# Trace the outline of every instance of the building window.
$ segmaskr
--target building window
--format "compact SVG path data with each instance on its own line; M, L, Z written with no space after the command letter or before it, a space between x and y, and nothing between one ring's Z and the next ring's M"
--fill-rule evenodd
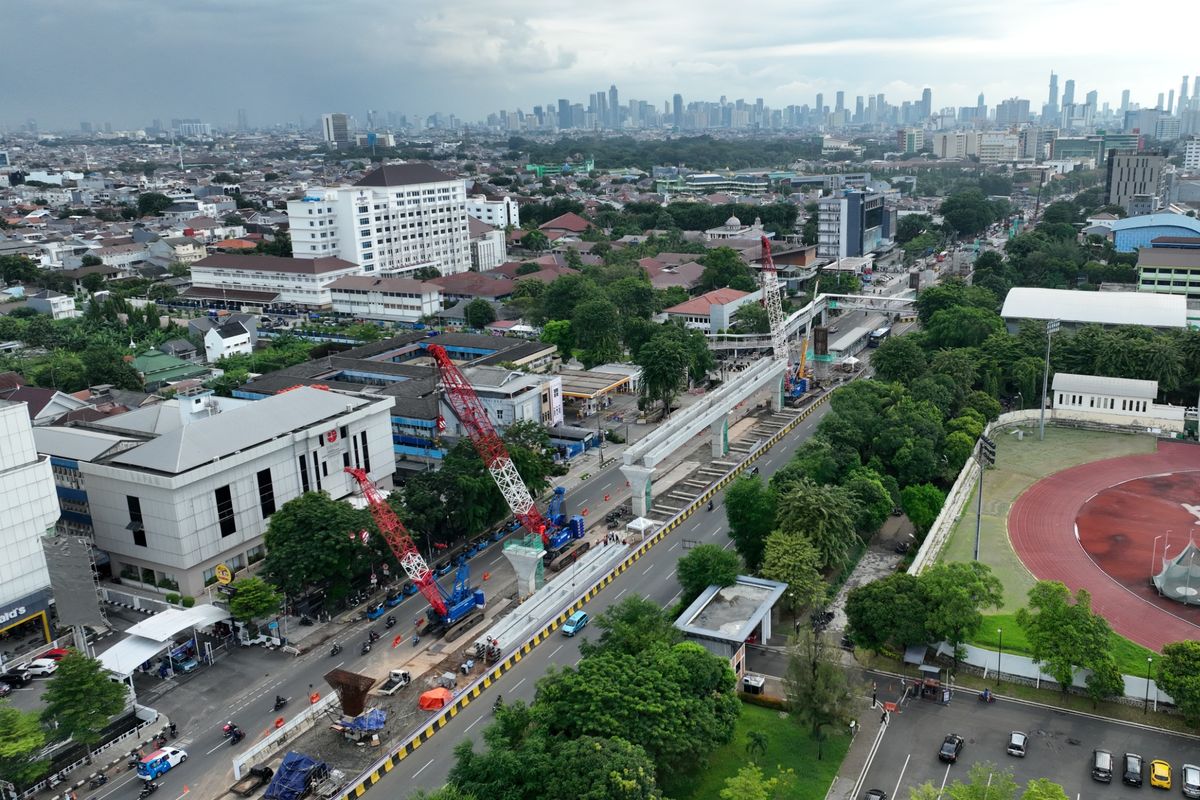
M318 451L313 450L313 465L316 482L317 491L323 491L322 480L322 467L324 466L320 461Z
M236 532L236 522L230 486L226 485L216 489L214 493L217 510L218 520L222 537L228 536Z
M369 473L371 469L368 448L366 431L365 430L360 433L363 469Z
M257 482L260 500L260 506L264 520L274 513L276 509L273 488L273 483L270 469L268 468L257 472Z
M130 521L127 527L132 531L135 545L143 547L147 547L147 543L142 512L140 505L140 498L133 496L127 496L127 506L130 518Z
M310 491L310 487L306 456L302 454L298 456L298 463L301 482L302 492L306 493Z

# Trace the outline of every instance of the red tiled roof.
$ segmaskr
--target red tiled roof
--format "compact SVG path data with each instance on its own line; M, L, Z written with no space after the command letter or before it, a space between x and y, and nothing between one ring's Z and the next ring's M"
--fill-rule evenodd
M427 281L441 287L444 294L491 298L497 298L509 295L514 289L514 281L504 276L491 276L486 273L470 272L468 271L434 278Z
M568 212L548 221L538 228L543 231L548 231L557 230L576 233L581 233L592 227L592 224L585 219L572 212Z
M711 305L725 305L748 295L750 293L726 287L710 291L675 306L665 309L666 314L702 316L709 314Z

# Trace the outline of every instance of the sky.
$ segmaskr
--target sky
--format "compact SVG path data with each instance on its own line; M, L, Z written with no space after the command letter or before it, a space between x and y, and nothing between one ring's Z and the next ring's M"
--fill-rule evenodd
M813 103L819 91L831 108L836 90L844 90L851 109L856 95L883 92L891 104L919 98L923 86L932 87L933 107L973 105L981 91L991 106L1012 95L1029 98L1034 112L1046 101L1049 72L1075 79L1077 99L1096 88L1101 102L1119 106L1121 89L1130 89L1133 102L1152 108L1159 93L1179 88L1181 75L1200 75L1200 57L1179 31L1200 24L1200 4L1192 0L1157 0L1144 6L1124 0L857 0L605 0L583 3L554 0L121 0L41 0L6 4L0 15L6 33L0 57L0 125L15 127L34 117L42 130L75 129L84 120L128 130L175 117L232 125L243 107L252 126L303 119L313 125L321 112L344 111L364 122L367 108L423 116L439 110L472 122L502 108L530 110L563 97L586 104L588 94L617 84L622 102L641 98L660 108L677 91L688 101L762 97L771 108Z

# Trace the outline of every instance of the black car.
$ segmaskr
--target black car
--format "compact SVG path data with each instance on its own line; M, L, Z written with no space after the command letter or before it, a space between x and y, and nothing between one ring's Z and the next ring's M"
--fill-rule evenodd
M888 797L885 791L878 789L870 789L863 795L863 800L887 800Z
M954 734L947 734L944 739L938 754L939 761L950 763L956 763L963 748L964 740L960 735Z
M1143 783L1143 759L1139 754L1131 753L1124 753L1124 765L1122 777L1122 782L1127 785L1140 787Z
M21 687L25 686L32 681L32 676L27 670L20 668L14 668L0 674L0 680L12 687Z

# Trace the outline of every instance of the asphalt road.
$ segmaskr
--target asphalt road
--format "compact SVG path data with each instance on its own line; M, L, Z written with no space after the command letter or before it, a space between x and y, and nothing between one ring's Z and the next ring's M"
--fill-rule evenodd
M378 784L371 789L385 797L406 798L419 789L431 790L444 785L453 764L452 748L465 738L479 744L481 731L492 719L492 704L496 696L503 696L505 702L520 700L530 703L534 697L537 681L551 665L572 666L580 660L579 642L596 634L591 626L574 638L559 636L538 646L477 700L453 718L448 725L397 766ZM722 506L723 494L718 494L714 512L694 514L605 588L585 609L593 617L618 602L629 593L643 596L666 607L677 602L681 590L675 579L676 560L684 553L684 542L711 543L732 547ZM796 447L809 436L829 407L824 404L756 462L765 478L787 463Z
M1091 754L1094 747L1112 752L1119 770L1124 752L1142 754L1147 766L1152 759L1164 759L1172 765L1173 779L1172 797L1179 794L1180 765L1200 761L1196 740L1111 721L1065 713L1057 710L1002 700L990 705L981 704L973 692L956 692L949 706L922 700L913 700L893 715L861 789L882 788L890 798L908 798L909 790L928 781L937 788L956 780L965 780L968 769L976 762L990 761L1002 769L1011 769L1020 785L1033 778L1047 778L1063 786L1068 798L1132 798L1156 794L1159 790L1150 787L1147 773L1143 788L1122 786L1119 771L1111 784L1101 784L1090 778ZM967 740L958 763L949 766L939 761L936 754L946 733L957 733ZM1008 756L1005 749L1010 731L1025 732L1029 738L1025 759ZM894 681L880 680L880 699L894 699L899 693Z

